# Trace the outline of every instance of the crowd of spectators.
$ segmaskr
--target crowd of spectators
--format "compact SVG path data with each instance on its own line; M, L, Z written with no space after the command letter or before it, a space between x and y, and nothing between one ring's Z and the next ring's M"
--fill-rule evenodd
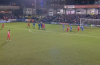
M9 13L0 13L0 19L6 19L4 18L9 19L14 19L18 18L14 15Z
M50 16L49 15L41 19L41 21L46 22L50 22L56 18L57 16L58 15Z
M66 15L68 14L61 14L63 15L59 14L55 14L57 15L50 16L48 15L44 17L41 19L33 16L32 18L30 15L31 19L34 19L36 21L41 21L45 23L46 22L50 22L48 23L52 22L63 23L80 23L80 18L94 19L100 19L100 15L92 15L78 14L72 14ZM30 19L28 17L30 16L24 17L26 16L16 16L12 14L8 13L0 13L0 19L7 19L5 20L10 19ZM97 24L100 22L94 22L93 20L93 23L97 23ZM92 21L91 20L91 22L92 22ZM86 23L87 23L87 22L86 21Z
M66 15L68 14L61 14L63 15L57 14L59 15L48 16L42 19L43 22L54 22L67 23L79 23L80 22L80 18L94 19L100 19L100 15L87 15L83 14L85 15L81 14L72 14Z

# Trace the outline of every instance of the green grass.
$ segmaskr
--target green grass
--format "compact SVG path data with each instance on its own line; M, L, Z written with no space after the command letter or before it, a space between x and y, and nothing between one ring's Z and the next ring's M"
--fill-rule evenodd
M62 31L62 25L58 25L46 24L46 30L38 30L37 23L35 29L32 28L32 23L30 28L26 28L27 23L5 23L5 25L4 29L0 29L0 65L100 65L100 28L92 27L94 28L85 27L85 28L84 32L81 31L77 32L77 27L75 26L73 26L73 32L68 32ZM7 31L10 30L11 30L11 41L6 42L7 38ZM1 23L0 26L2 25Z

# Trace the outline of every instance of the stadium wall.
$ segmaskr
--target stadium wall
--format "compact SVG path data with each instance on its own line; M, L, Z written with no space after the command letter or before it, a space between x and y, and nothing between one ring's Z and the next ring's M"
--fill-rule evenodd
M100 14L100 9L93 8L91 9L92 8L88 9L83 9L79 8L81 9L56 9L58 10L53 9L49 9L48 15L61 14L87 14L91 15L92 14Z
M0 23L12 22L30 22L32 20L33 23L34 21L34 19L8 19L8 21L4 20L0 20Z
M31 8L24 8L23 10L23 14L28 15L36 14L35 13L35 9Z
M76 9L76 14L86 14L86 10L84 9Z
M49 9L48 10L48 14L51 14L49 12L52 12L54 14L52 15L57 14L91 14L89 15L93 14L91 15L96 14L100 14L100 5L65 5L65 6L61 8L62 7L56 6L58 7L54 8L53 7Z
M11 9L15 10L16 9L20 9L20 6L0 6L0 9Z
M99 14L98 9L87 9L87 14Z
M0 23L7 23L11 21L1 20L0 19Z

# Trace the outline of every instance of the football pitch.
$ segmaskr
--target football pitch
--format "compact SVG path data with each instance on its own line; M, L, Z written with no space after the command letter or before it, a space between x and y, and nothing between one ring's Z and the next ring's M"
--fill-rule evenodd
M0 29L0 65L100 65L100 28L98 27L85 27L83 32L80 30L81 31L77 32L77 26L71 26L73 27L73 31L71 32L66 32L67 26L66 24L65 28L65 31L62 30L62 25L45 24L46 30L38 30L38 24L36 24L35 30L32 26L32 22L30 28L25 27L27 26L27 23L5 23L5 27L2 29ZM7 41L7 31L10 30L11 40L12 41ZM0 26L2 25L1 23Z

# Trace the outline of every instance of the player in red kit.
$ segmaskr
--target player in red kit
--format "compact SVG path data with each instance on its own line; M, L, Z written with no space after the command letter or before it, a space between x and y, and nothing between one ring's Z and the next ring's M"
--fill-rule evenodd
M42 27L43 26L42 28L44 29L45 28L45 24L43 23Z
M79 31L80 30L80 26L78 26L78 30L76 31Z
M30 23L28 23L27 27L30 27Z
M11 41L10 38L10 29L7 34L7 42L9 37L9 41Z
M2 28L4 28L4 22L2 25Z
M44 25L44 31L45 29L45 23Z
M69 30L69 27L68 26L66 32L70 31Z

